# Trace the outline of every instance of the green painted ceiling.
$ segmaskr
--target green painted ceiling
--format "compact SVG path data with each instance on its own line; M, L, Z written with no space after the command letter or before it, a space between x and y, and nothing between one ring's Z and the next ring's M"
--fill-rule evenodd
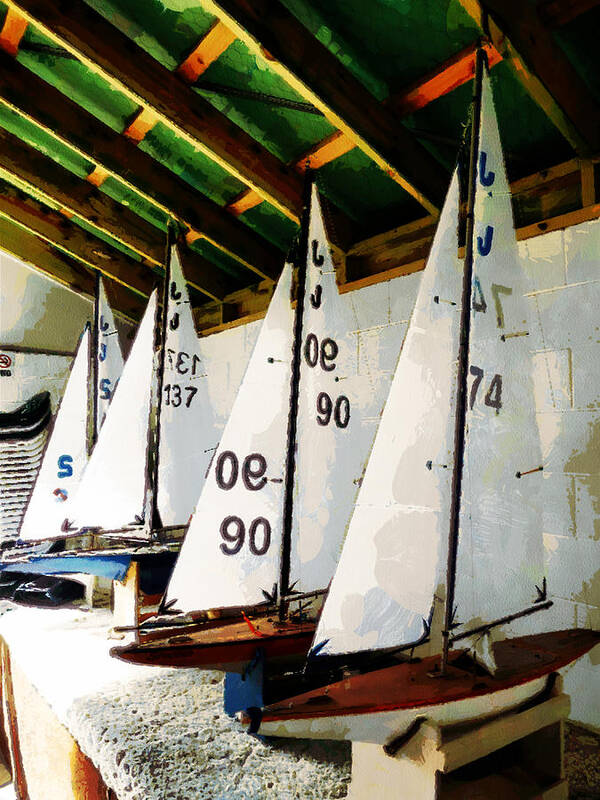
M400 92L479 37L478 29L456 0L282 0L289 9L379 101ZM301 103L305 100L275 73L267 60L253 55L243 43L236 40L198 80L196 90L212 105L284 163L295 163L305 151L335 130L323 116L297 108L286 108L269 102L268 96ZM200 0L86 0L94 8L169 70L174 70L215 22L214 17L203 9ZM355 149L320 169L317 181L322 192L356 224L356 231L369 234L424 215L422 208L363 153ZM503 62L492 71L498 115L512 177L528 174L572 157L571 148L523 89L508 65ZM125 129L139 110L132 100L54 44L30 24L20 47L18 61L119 133ZM139 147L218 205L226 206L245 188L243 183L160 122L149 133ZM467 114L471 88L467 84L404 119L403 124L412 130L438 161L442 171L451 171ZM600 101L600 59L596 42L600 21L600 8L584 14L554 35L596 98ZM51 157L76 176L86 178L94 164L49 134L0 103L0 125ZM245 224L285 252L294 234L295 225L275 208L264 203L239 217ZM129 187L110 176L99 189L164 231L165 213ZM194 246L228 277L232 289L254 282L255 278L246 268L204 241ZM254 93L253 97L231 95L227 87ZM0 0L0 22L7 10Z

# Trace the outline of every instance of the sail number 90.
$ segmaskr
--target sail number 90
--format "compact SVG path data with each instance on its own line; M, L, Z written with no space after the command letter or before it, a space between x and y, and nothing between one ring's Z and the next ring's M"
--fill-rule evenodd
M236 555L243 547L246 535L246 526L240 517L231 514L223 520L220 527L221 536L224 540L219 547L225 555ZM248 529L248 546L251 553L256 556L262 556L266 554L269 548L271 540L271 527L269 521L263 517L258 517L252 521Z
M306 338L304 348L304 358L309 367L314 368L319 363L323 371L330 372L335 369L335 359L338 357L339 349L337 342L330 338L324 338L319 345L318 337L313 333L309 333Z
M265 457L259 453L252 453L243 460L241 472L245 488L251 491L257 491L263 488L267 482L265 475L267 464ZM237 482L239 474L239 459L233 451L223 451L219 456L216 463L215 474L217 484L220 489L229 490L233 488Z
M348 398L343 395L339 396L334 403L329 395L325 392L320 392L317 398L317 423L322 426L326 426L330 423L332 416L337 427L343 429L348 426L350 418L350 403Z

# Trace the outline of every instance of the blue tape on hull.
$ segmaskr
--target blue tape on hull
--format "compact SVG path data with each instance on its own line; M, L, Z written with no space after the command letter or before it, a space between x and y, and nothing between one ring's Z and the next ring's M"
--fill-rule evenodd
M94 575L120 581L124 579L132 559L132 555L111 555L97 556L77 556L33 557L27 562L0 564L0 571L21 572L19 573L49 575L79 573Z

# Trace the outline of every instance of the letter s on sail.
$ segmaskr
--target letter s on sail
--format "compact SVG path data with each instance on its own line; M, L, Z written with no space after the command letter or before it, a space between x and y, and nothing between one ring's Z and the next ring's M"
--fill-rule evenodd
M57 464L58 466L57 477L62 479L63 478L71 477L73 474L73 466L72 468L73 457L65 454L58 457Z

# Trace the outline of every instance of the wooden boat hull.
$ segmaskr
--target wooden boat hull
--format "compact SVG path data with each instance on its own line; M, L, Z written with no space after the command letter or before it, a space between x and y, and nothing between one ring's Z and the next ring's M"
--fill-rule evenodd
M460 665L465 653L453 652L447 677L435 677L434 671L439 662L439 656L404 663L367 673L351 676L343 680L267 706L253 720L252 731L269 736L345 740L368 742L384 745L405 733L420 716L443 725L461 723L496 715L519 706L543 691L550 674L574 661L600 641L600 634L592 631L573 630L509 639L496 645L495 654L500 668L496 675L478 674ZM241 723L250 724L252 715L240 714Z
M231 672L242 672L248 663L254 659L257 649L261 648L269 664L279 664L306 656L314 636L315 622L288 622L280 623L268 617L257 616L248 621L238 618L210 620L181 628L172 628L141 635L135 643L111 648L111 655L122 660L137 664L173 667L194 667Z

